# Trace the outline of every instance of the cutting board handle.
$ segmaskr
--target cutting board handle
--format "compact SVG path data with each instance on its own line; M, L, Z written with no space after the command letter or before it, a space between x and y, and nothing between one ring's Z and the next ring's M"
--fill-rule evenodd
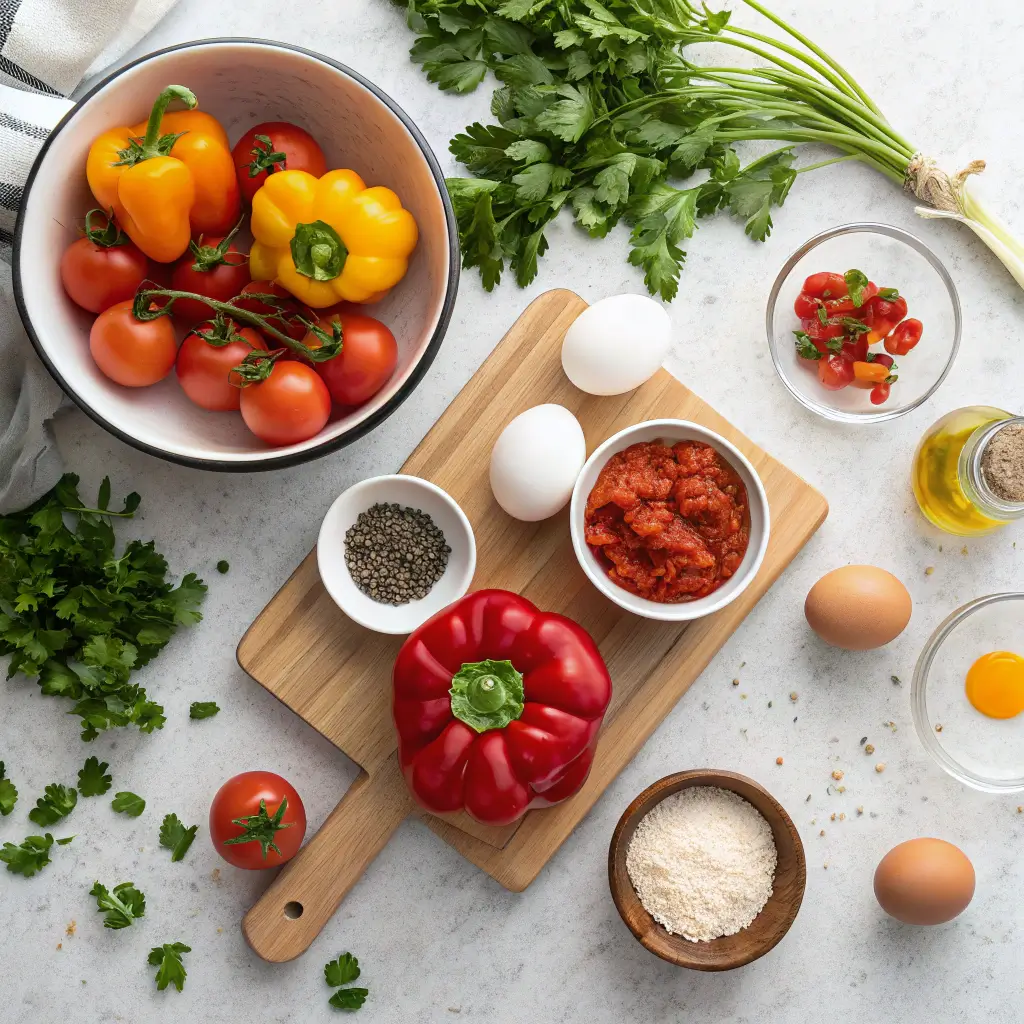
M337 909L343 899L414 807L395 755L371 775L362 772L313 838L286 866L242 921L242 931L250 947L265 961L280 962L291 960L305 952Z

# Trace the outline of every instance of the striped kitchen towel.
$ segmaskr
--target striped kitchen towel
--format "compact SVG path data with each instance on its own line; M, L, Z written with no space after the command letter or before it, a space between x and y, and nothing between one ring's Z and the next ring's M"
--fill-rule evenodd
M62 393L39 362L22 327L14 302L11 269L13 234L24 185L37 152L50 131L73 104L67 98L84 79L102 71L137 43L176 2L172 0L0 0L0 361L4 368L0 376L0 515L31 503L55 483L63 469L49 421L62 405Z

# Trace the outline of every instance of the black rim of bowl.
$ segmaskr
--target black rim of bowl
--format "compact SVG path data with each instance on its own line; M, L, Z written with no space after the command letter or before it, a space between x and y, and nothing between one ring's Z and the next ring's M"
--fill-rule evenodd
M225 472L257 472L296 466L330 454L358 440L386 420L410 396L432 364L449 325L457 293L460 267L459 239L454 212L442 172L430 145L410 117L389 95L353 69L320 53L295 45L265 39L242 37L216 37L169 46L147 54L119 68L90 89L58 123L47 137L35 159L24 188L24 200L17 220L13 248L13 283L16 302L23 325L41 361L68 397L90 418L110 433L136 449L170 462L195 468ZM409 132L425 158L438 189L445 215L449 240L449 267L447 284L439 320L423 354L407 380L390 400L365 420L340 435L302 452L250 461L224 461L179 455L143 442L111 424L103 415L84 400L56 369L36 334L28 317L22 288L20 251L24 225L24 211L38 171L52 142L85 103L123 73L151 59L180 50L223 44L252 44L293 51L320 61L344 73L365 88L390 109Z

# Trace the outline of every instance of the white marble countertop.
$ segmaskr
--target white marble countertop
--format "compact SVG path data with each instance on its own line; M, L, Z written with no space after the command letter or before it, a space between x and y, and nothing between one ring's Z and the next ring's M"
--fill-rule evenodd
M247 949L237 924L269 879L230 868L213 851L205 830L209 800L223 780L243 769L280 771L300 789L314 830L354 778L357 767L236 668L233 650L242 632L313 544L321 517L336 494L360 478L397 469L532 297L551 287L571 287L590 300L643 285L626 261L625 231L595 243L560 219L537 281L523 293L510 283L486 296L475 272L464 273L451 327L435 363L412 398L373 435L319 462L272 475L219 475L179 468L133 451L76 412L59 422L60 448L89 491L109 472L116 494L139 489L143 513L120 533L156 538L177 573L195 569L211 583L204 621L177 638L146 672L146 684L167 709L168 726L150 737L123 730L80 745L76 721L24 679L0 685L1 755L22 791L23 803L0 826L0 841L27 835L26 809L49 781L71 782L87 753L110 762L116 788L138 791L150 806L137 821L112 815L108 800L81 801L69 823L80 838L31 881L0 872L0 985L6 1022L301 1022L331 1019L321 965L346 949L359 956L370 997L358 1020L381 1022L741 1021L755 1023L1019 1020L1024 820L1016 798L981 796L941 774L916 741L910 717L909 681L921 644L945 614L974 596L1024 587L1024 544L1013 547L1014 529L964 545L929 528L916 512L907 477L914 445L929 423L950 409L977 401L1019 409L1024 359L1020 336L1024 294L965 229L916 219L906 196L870 170L845 163L799 179L766 245L755 245L725 216L700 226L675 304L672 371L745 431L825 493L832 509L824 526L525 893L510 894L415 821L402 826L304 958L283 965L266 965ZM868 218L897 224L918 232L948 265L960 290L965 320L962 350L952 376L925 407L891 424L860 430L827 425L799 408L775 376L763 339L763 302L777 267L798 244L827 225ZM786 940L762 961L726 975L698 975L664 964L638 945L616 915L606 881L607 846L615 821L631 797L662 775L698 765L734 769L761 781L789 808L805 840L809 875L803 908ZM990 160L986 183L1018 230L1024 229L1024 144L1017 129L1024 104L1024 9L1003 0L935 0L871 0L824 9L812 0L770 1L844 62L906 135L953 167L977 156ZM489 89L465 98L443 96L405 58L410 39L399 11L383 0L277 5L184 0L131 56L192 38L241 34L301 43L357 68L396 98L423 129L446 169L455 170L446 142L462 126L487 116ZM853 560L886 566L906 581L915 601L913 620L898 641L878 652L851 654L825 648L806 629L801 606L808 587L825 571ZM898 841L921 835L941 836L963 847L978 871L977 896L963 916L945 927L915 930L887 919L873 900L870 877L879 858ZM108 885L131 878L150 898L145 922L124 932L105 931L87 890L97 877ZM185 992L156 992L145 958L150 945L175 939L191 944ZM173 865L155 843L160 817L170 809L202 829L186 863ZM189 723L188 703L215 698L224 710L212 721ZM846 772L844 795L825 794L835 767ZM878 749L869 759L858 746L865 734ZM213 569L219 558L232 563L227 577Z

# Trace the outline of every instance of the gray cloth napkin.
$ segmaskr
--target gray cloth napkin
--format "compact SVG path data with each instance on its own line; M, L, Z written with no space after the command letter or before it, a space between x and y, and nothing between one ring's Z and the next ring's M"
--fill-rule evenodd
M0 514L20 509L38 498L56 482L63 469L49 421L67 400L38 359L23 328L13 297L11 260L14 229L26 179L36 155L48 133L73 104L65 98L87 77L99 72L136 44L176 2L172 0L0 0L0 367Z

